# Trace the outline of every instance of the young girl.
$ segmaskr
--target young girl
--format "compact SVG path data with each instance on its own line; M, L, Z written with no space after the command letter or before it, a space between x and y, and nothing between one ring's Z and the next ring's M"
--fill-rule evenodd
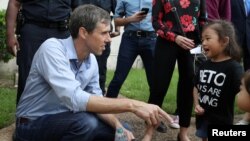
M237 95L237 104L240 109L246 112L250 113L250 70L249 70L245 72L244 75L241 80L240 92Z
M208 140L207 139L207 128L209 124L233 124L234 112L234 103L235 97L239 90L240 82L241 75L243 74L243 69L239 62L240 60L240 49L236 42L234 29L231 23L221 20L216 20L210 23L209 23L203 28L202 37L202 46L205 54L209 60L202 64L199 69L195 77L194 98L194 102L196 117L196 125L197 129L196 134L199 137L204 141Z

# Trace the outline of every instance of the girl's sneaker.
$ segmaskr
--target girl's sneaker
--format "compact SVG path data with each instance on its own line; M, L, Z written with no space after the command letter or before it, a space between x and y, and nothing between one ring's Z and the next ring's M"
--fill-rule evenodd
M173 118L174 120L174 122L170 124L169 123L169 127L176 129L179 129L180 128L179 121L179 116L177 115Z

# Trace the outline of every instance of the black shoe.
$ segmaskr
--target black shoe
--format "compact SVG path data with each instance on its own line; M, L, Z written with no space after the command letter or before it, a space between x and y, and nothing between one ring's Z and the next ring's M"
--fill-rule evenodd
M156 128L156 132L157 131L161 133L166 133L167 131L167 126L162 122L160 122L160 125Z

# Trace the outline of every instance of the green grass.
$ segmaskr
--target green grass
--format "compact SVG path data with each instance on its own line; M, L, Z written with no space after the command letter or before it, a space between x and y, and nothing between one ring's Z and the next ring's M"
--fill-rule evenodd
M16 89L6 88L0 88L0 129L8 125L9 125L14 122L15 113L16 107Z
M146 77L144 69L132 69L129 74L120 91L121 94L126 97L147 102L149 95L149 89L147 84ZM168 113L174 113L176 108L176 94L178 77L178 73L177 68L174 72L169 88L164 100L162 108ZM107 76L107 81L106 85L108 85L113 77L114 71L108 71ZM239 110L236 104L235 105L235 114L242 114L243 112Z
M146 76L144 69L132 69L129 74L122 87L120 91L121 94L126 97L134 99L139 100L146 102L148 101L149 93L149 88L147 83ZM169 87L169 90L166 97L165 96L163 107L164 110L170 113L174 113L176 106L176 90L178 74L175 70L173 78ZM106 85L108 85L113 77L114 71L108 71L107 76L107 81Z

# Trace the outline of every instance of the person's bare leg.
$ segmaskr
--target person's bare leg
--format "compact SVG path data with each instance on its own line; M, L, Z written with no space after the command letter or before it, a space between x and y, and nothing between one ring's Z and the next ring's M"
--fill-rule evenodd
M188 128L186 127L180 127L180 131L178 135L180 137L178 137L180 141L190 141L189 137L188 136Z

